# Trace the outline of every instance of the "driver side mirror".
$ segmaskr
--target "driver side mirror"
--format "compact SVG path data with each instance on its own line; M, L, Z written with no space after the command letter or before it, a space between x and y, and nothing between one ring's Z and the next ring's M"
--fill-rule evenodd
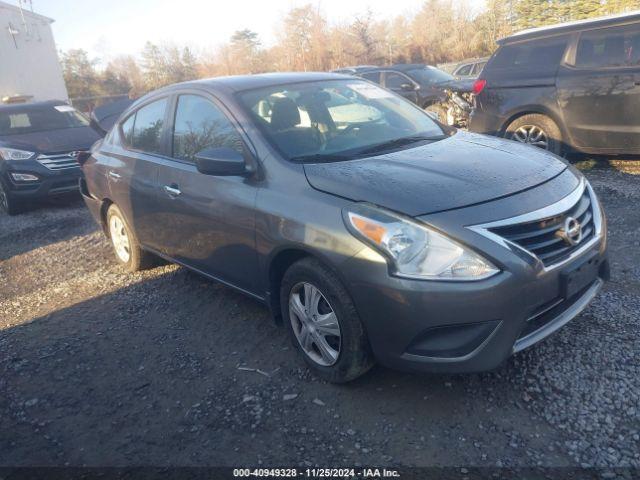
M400 85L400 89L403 91L414 91L415 89L414 85L410 83L404 83Z
M207 147L195 155L195 163L198 171L203 174L218 176L245 176L253 172L247 165L243 154L235 150L228 147Z

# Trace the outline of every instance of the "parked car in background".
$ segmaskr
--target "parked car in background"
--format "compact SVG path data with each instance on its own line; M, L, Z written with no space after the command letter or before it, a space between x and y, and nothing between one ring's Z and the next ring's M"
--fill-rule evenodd
M10 214L18 214L28 201L46 198L78 190L78 179L81 173L76 157L78 152L89 150L91 145L101 137L89 124L88 119L63 101L48 101L35 103L0 106L0 210Z
M454 80L453 76L432 66L421 64L399 64L391 66L371 68L356 73L356 75L376 83L406 98L422 108L429 106L445 99L446 95L441 85L447 82Z
M361 65L357 66L351 66L339 68L331 71L333 73L352 74L352 75L371 69L379 67L373 65Z
M581 173L554 156L516 143L443 127L422 110L389 91L359 78L344 75L301 73L227 77L177 84L148 94L129 107L103 141L96 144L89 157L83 157L81 191L92 214L110 238L117 261L133 272L151 263L154 253L233 287L267 304L277 320L283 322L301 356L318 375L332 382L350 381L368 370L375 360L394 368L448 372L478 371L494 368L507 357L543 339L571 320L591 301L607 277L606 222L596 195Z
M90 120L91 126L103 136L110 130L122 112L132 104L134 100L127 98L125 98L110 102L95 108L90 115Z
M470 130L504 137L543 148L557 154L570 150L594 154L640 154L640 13L634 13L569 23L523 31L499 41L499 48L491 58L474 86L475 106L470 119Z
M453 70L452 74L455 78L460 79L473 79L477 78L488 61L489 57L484 58L476 59L475 60L462 62Z

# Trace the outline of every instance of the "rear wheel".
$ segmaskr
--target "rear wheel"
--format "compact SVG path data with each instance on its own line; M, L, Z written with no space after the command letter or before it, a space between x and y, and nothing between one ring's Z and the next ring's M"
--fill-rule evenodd
M9 215L15 215L20 213L23 211L24 205L12 196L10 192L4 185L2 181L0 181L0 211Z
M318 375L328 381L336 383L344 383L359 377L371 368L373 361L366 334L350 297L339 278L330 270L315 259L307 258L297 262L288 269L282 281L280 299L284 320L293 342L309 367Z
M110 206L107 212L107 226L109 235L115 255L117 261L127 269L132 272L138 271L149 267L153 265L153 256L148 252L142 250L133 232L127 224L122 213L115 204Z
M513 121L507 128L505 134L506 138L538 147L558 155L562 154L562 135L560 130L556 123L547 116L539 114L528 114L520 117Z

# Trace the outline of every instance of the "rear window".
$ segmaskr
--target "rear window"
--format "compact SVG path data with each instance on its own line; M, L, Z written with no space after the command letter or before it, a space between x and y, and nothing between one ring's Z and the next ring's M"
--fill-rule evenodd
M565 51L568 41L568 37L564 36L542 40L506 45L499 49L491 63L491 68L506 68L536 70L538 72L543 72L547 70L555 71L561 60Z
M611 28L582 33L578 45L575 66L580 67L613 67L636 66L640 65L640 30L637 25L632 28L628 27Z
M89 121L72 107L68 105L48 105L37 109L28 107L23 110L13 109L6 111L0 111L0 135L7 136L12 135L27 134L46 131L89 126Z

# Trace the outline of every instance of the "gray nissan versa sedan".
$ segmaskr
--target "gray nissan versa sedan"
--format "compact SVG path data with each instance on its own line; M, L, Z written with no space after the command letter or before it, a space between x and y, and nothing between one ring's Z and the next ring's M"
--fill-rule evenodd
M103 141L81 160L84 176L80 187L89 208L112 242L117 260L132 271L145 267L157 255L238 289L268 304L276 320L283 322L308 365L328 381L345 382L365 373L375 361L394 368L447 372L468 372L494 368L509 356L541 340L574 318L594 297L608 275L606 255L606 220L592 188L579 172L550 153L516 142L453 130L439 125L411 102L362 79L335 74L305 73L228 77L178 84L151 93L129 106Z

